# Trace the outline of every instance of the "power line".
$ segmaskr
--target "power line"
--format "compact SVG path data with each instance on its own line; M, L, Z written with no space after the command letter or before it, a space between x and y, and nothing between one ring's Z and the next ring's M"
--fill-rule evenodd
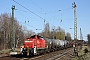
M19 5L27 10L35 15L45 21L47 22L49 21L47 21L43 18L30 10L19 3L14 0L13 1ZM44 11L44 10L31 0L30 1L40 8L40 9ZM67 8L69 9L64 9L60 11L70 10L72 8ZM53 26L55 26L53 24L49 23L50 24ZM45 14L47 14L46 12ZM51 17L52 17L52 16L51 15Z
M17 9L16 10L24 12L28 12L28 11Z
M25 20L25 23L24 23L23 23L19 21L21 23L29 26L33 28L37 29L37 28L31 25L27 24L26 24L27 21L29 24L29 20L27 20ZM29 19L25 16L24 15L20 13L17 14L21 14L21 17L23 15L23 17L26 19L26 18Z
M69 7L71 8L62 9L61 11L67 11L72 9L74 8Z
M13 1L19 5L24 8L30 12L43 20L44 20L47 22L49 21L46 21L45 19L35 13L30 10L19 3L14 0ZM50 24L54 26L54 25L50 23Z
M39 29L31 25L27 24L26 24L26 20L25 23L19 22L26 25L27 25L37 30Z
M22 5L14 0L13 1L19 5L27 10L35 15L40 18L44 20L44 19L35 13L31 11L27 8Z
M31 25L24 23L23 23L19 21L20 23L25 24L33 28L37 29L37 28ZM27 11L16 9L14 9L20 11L27 12ZM0 5L1 6L5 7L9 10L11 10L6 7L7 6ZM18 13L19 14L23 15L24 14ZM23 16L23 17L27 18L24 16Z
M42 9L44 8L42 8L35 3L31 0L29 0L42 10L45 11L45 15L46 13L47 15L46 11ZM44 18L44 23L47 22L49 21L46 21ZM50 23L50 24L54 26L54 25ZM51 17L53 17L52 15ZM55 12L56 12L56 11L55 10Z
M31 0L29 0L33 3L43 11L45 11L45 16L47 14L46 11L34 2ZM45 19L43 20L47 22ZM54 26L54 25L50 23L50 24ZM51 17L53 17L52 15Z
M31 0L29 0L42 10L44 11L44 10Z

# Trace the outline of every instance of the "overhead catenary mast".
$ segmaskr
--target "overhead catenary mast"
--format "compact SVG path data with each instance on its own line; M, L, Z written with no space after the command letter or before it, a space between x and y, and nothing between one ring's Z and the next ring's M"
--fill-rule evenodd
M73 5L74 11L74 42L75 48L74 49L76 50L74 50L76 57L78 54L78 45L77 32L77 22L76 9L76 5L74 1Z
M80 40L83 40L82 31L80 27Z
M83 41L82 44L82 45L80 45L81 50L82 48L83 42L84 44L82 33L81 27L80 29L80 40Z
M12 36L11 47L14 52L15 50L15 32L14 19L14 14L15 6L12 6Z

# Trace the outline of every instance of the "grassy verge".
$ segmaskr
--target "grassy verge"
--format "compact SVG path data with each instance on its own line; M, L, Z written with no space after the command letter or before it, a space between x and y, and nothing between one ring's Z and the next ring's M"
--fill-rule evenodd
M11 52L13 50L9 49L4 49L0 51L0 54L7 54ZM16 48L15 51L16 52L20 52L20 49Z
M6 54L10 53L11 49L8 49L0 51L1 54Z
M70 59L73 60L90 60L90 49L88 46L82 46L82 49L79 49L78 54L79 55L73 58ZM89 52L85 54L84 51L84 50L86 47L89 51Z

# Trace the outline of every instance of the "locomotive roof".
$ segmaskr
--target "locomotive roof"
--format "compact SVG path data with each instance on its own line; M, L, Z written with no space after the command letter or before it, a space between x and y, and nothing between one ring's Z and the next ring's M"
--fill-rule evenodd
M39 38L43 38L43 37L38 35L34 35L29 38L33 38L37 37L39 40Z

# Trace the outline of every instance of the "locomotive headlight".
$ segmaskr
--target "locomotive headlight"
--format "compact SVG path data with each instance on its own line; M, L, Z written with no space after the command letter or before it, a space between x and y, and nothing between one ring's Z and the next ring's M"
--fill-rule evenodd
M51 42L50 43L51 45Z
M23 46L20 48L24 48L24 44Z

